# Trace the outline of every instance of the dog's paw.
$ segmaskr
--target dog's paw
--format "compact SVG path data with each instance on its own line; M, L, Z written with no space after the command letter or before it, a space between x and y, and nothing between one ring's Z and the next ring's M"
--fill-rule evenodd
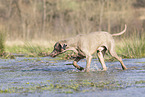
M85 69L82 67L79 68L80 72L81 71Z

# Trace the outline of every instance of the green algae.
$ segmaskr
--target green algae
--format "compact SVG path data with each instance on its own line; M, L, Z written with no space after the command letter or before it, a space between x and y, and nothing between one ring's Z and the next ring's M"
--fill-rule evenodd
M76 82L72 83L66 82L66 84L62 83L63 82L55 83L53 81L47 80L46 82L42 82L39 84L32 83L28 82L25 83L23 87L22 86L20 87L9 87L5 89L0 88L0 93L26 93L30 92L28 93L33 93L37 91L37 92L48 91L52 91L56 92L61 93L71 94L76 92L81 93L88 92L96 90L110 90L112 91L121 89L125 89L125 88L140 84L145 84L145 81L141 80L139 81L135 81L135 83L130 83L115 81L111 81L101 82L103 81L98 82L94 82L85 80L79 83Z

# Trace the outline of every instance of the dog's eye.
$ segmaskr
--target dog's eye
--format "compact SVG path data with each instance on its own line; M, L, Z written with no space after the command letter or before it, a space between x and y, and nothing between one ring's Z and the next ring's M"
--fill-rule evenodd
M67 45L65 43L62 48L65 50Z

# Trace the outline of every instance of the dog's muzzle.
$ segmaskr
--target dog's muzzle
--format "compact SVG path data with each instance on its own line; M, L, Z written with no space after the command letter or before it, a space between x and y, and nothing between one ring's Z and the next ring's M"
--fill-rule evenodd
M59 52L54 51L50 53L49 56L52 57L56 57L59 53Z

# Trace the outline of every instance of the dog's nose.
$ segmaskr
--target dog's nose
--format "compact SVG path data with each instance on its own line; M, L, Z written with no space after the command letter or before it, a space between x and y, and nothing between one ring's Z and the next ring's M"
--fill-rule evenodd
M48 56L52 57L53 55L51 52Z

